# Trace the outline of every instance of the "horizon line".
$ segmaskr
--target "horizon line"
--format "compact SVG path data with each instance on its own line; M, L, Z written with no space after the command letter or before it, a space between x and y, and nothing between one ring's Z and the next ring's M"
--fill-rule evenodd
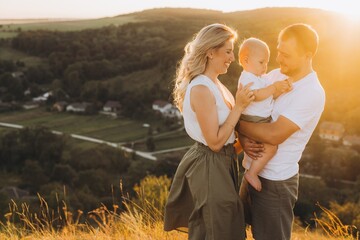
M226 13L233 13L237 12L250 11L262 9L277 8L286 8L307 9L311 9L324 11L329 12L340 14L342 14L338 12L333 10L324 9L315 7L306 7L286 6L266 6L268 7L253 8L231 11L225 11L213 9L204 8L182 7L158 7L145 9L136 11L120 13L115 15L109 16L87 17L37 17L31 18L33 17L17 18L16 17L10 18L0 18L0 21L9 21L14 20L12 21L25 20L43 20L41 21L50 20L67 20L65 21L72 20L94 20L98 19L107 18L119 17L119 16L132 14L139 13L146 11L165 9L185 9L200 10L217 12Z

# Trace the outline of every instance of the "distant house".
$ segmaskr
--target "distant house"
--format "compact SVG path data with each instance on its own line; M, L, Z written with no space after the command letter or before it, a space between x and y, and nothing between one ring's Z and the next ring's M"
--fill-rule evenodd
M50 91L51 92L47 92L40 96L33 98L33 101L38 102L42 102L47 101L50 96L52 96L52 92Z
M60 102L56 102L53 106L52 109L55 111L62 112L66 110L66 106L69 104L65 101L58 101Z
M22 105L23 108L27 110L34 109L39 107L39 103L38 102L30 101L32 102L27 102Z
M172 105L172 107L164 112L163 115L164 117L173 118L181 119L182 117L181 113L180 112L177 107L176 107Z
M92 112L93 105L91 103L83 102L81 103L74 103L70 104L66 107L66 111L68 112L81 113L88 113Z
M16 72L13 72L11 73L12 77L17 78L23 78L24 77L24 73L20 71Z
M122 106L121 106L120 102L116 101L107 101L105 105L103 107L103 111L106 112L113 112L115 113L120 111Z
M24 95L27 96L31 94L31 90L29 88L24 91Z
M172 104L166 101L161 100L157 100L153 102L152 107L153 110L161 112L162 114L171 109L173 106Z
M355 135L348 135L343 137L343 145L348 146L353 146L357 145L360 146L360 137Z
M120 114L122 106L119 101L107 101L105 105L103 106L102 111L99 112L99 113L116 117Z
M152 106L153 110L160 112L163 117L170 118L174 118L181 119L181 117L182 117L180 112L175 106L170 103L166 101L160 100L155 100Z
M335 122L322 122L319 127L319 134L320 138L327 140L338 141L343 137L345 130L343 124Z

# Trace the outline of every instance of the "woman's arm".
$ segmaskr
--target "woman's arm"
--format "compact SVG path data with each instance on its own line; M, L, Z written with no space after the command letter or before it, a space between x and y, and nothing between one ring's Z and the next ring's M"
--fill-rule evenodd
M249 89L250 85L248 85L243 88L239 88L236 94L236 102L234 107L225 121L221 126L219 126L218 113L217 114L216 103L215 98L210 90L205 86L201 85L197 85L192 88L190 98L192 108L195 113L201 129L205 139L210 149L216 152L220 150L224 145L230 136L234 131L235 126L242 112L246 107L254 98L253 93Z

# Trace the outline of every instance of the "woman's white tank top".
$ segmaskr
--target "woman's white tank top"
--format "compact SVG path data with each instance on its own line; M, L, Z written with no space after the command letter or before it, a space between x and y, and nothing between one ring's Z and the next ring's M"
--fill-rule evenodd
M216 106L218 115L219 126L223 124L227 118L231 111L225 102L222 94L220 90L213 81L204 75L199 75L192 80L188 86L185 95L183 105L183 114L185 129L187 133L190 137L196 141L200 142L207 146L208 146L200 127L195 113L192 109L190 102L190 95L192 87L199 85L203 85L209 88L209 89L213 94L215 98L216 102ZM230 136L225 144L233 143L235 140L235 133L233 132Z

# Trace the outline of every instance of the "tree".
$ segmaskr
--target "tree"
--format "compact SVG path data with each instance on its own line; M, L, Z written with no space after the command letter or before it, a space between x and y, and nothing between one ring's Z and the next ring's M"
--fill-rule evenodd
M339 180L349 179L348 178L348 171L347 173L348 160L350 159L357 154L355 151L347 149L332 147L330 147L325 150L324 149L323 158L327 160L325 161L321 171L321 175L325 180L328 184L330 186L334 186L335 182Z
M53 73L47 68L40 66L32 66L27 69L26 74L27 78L30 83L43 84L47 84L52 82L53 80Z
M80 187L88 186L88 187L94 195L99 196L105 196L109 194L110 194L112 181L111 176L109 176L105 170L101 169L93 169L89 170L79 171L78 176L77 186Z
M71 161L71 165L78 171L92 169L105 169L108 173L112 173L117 174L126 172L130 164L129 156L128 158L124 152L119 149L116 149L105 145L102 145L89 149L81 151L75 149L72 154L73 161Z
M51 179L54 181L59 181L63 183L68 185L72 186L75 184L73 183L77 181L77 174L76 172L70 165L66 164L58 164L54 166L53 173L52 172Z
M152 137L147 137L146 143L147 149L151 152L153 152L155 149L156 148L154 140Z
M154 176L147 176L139 182L141 183L134 186L134 190L136 193L136 197L132 200L136 203L136 207L141 211L144 211L149 214L144 214L145 220L158 221L163 221L163 214L167 200L171 183L171 180L165 176L156 177Z
M22 169L22 175L21 175L23 183L24 184L30 189L33 194L37 192L41 186L47 183L48 183L49 179L46 172L45 171L40 165L37 161L29 160L28 159L25 163L24 167Z
M319 203L323 206L327 206L328 202L334 199L335 197L330 189L328 188L323 180L314 178L310 178L300 177L299 187L298 200L294 209L295 215L300 217L301 221L306 224L312 221L313 214L316 210L316 204Z
M83 81L80 76L80 72L75 70L67 73L65 77L65 84L67 92L69 92L70 95L75 96L79 96L80 94Z
M347 173L344 179L352 181L356 181L357 177L360 176L360 155L355 153L351 156L349 156L348 161L346 167L347 168L346 173Z

